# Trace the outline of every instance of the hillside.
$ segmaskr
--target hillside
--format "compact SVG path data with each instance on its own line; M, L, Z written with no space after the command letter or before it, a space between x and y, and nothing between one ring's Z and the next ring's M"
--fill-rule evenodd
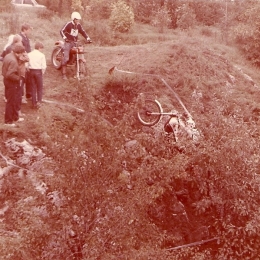
M87 46L87 60L88 76L79 82L73 78L73 67L69 72L70 80L63 82L59 71L53 69L50 63L51 44L57 39L46 39L46 56L48 60L48 69L44 78L44 99L58 103L45 102L39 110L32 110L29 103L22 105L26 118L17 128L10 129L0 124L1 139L0 210L1 255L6 259L145 259L257 259L260 252L258 247L259 211L259 124L260 78L258 69L248 64L234 47L222 44L213 37L178 32L171 35L171 40L135 45L122 45L106 47L94 45ZM202 139L196 144L186 137L177 142L163 131L164 119L154 127L141 126L136 117L141 92L147 97L159 100L165 111L176 109L183 112L173 93L177 93L194 119ZM4 100L0 98L0 114L4 113ZM4 94L1 80L0 96ZM165 80L172 89L166 86L161 79ZM202 244L193 246L197 241ZM116 69L108 73L115 65Z

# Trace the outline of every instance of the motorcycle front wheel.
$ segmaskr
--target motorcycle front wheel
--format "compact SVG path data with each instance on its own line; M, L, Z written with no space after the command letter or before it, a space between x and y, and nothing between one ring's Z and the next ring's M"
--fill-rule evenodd
M63 52L61 47L59 46L58 46L54 48L52 52L51 60L52 64L57 70L61 69L62 65Z
M146 126L153 126L158 123L162 115L163 111L161 105L157 100L148 99L147 98L138 110L137 117L141 124L145 125Z
M81 60L79 60L79 69L80 75L84 77L85 75L86 77L86 70L85 63Z

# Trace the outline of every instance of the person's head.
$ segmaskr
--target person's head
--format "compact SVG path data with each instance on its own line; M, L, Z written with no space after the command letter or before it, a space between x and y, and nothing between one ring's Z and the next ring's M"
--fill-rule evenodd
M4 50L6 50L6 48L12 44L14 36L12 33L10 36L9 34L8 40L5 46L4 45Z
M38 50L45 48L44 47L44 46L41 42L37 41L35 44L35 49Z
M29 36L31 32L32 28L29 24L26 23L22 25L21 28L21 32L28 37L29 37Z
M8 36L8 38L7 45L8 45L12 44L14 36L16 35L12 34Z
M18 35L20 34L15 34L17 35L14 35L12 43L12 45L17 44L22 44L22 36Z
M81 15L77 12L73 12L71 15L71 20L76 24L78 24L79 23L81 19Z
M19 58L25 51L25 49L23 45L19 44L15 44L12 49L13 53Z

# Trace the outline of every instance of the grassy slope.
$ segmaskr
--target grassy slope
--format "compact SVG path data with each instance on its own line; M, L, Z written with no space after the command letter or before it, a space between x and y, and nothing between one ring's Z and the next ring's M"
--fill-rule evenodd
M95 229L90 229L84 240L89 244L84 252L95 259L116 259L123 259L126 255L131 259L159 259L163 255L180 259L177 253L170 254L161 248L183 243L183 238L178 239L178 232L171 234L163 234L147 217L146 207L159 197L170 183L173 174L164 164L171 163L177 173L182 174L182 163L188 160L201 161L188 154L180 154L173 150L174 163L172 158L163 157L165 147L160 147L160 137L154 138L156 130L140 127L134 116L135 103L139 93L157 97L165 108L181 108L171 92L157 79L152 76L126 76L115 71L111 76L108 72L110 68L116 65L121 69L141 73L160 75L176 91L195 119L206 140L212 142L212 150L216 149L214 140L219 141L225 132L227 138L234 138L234 131L238 130L241 118L248 123L241 132L236 132L238 138L243 138L244 130L257 129L257 121L256 117L259 110L259 90L260 80L257 70L248 64L235 49L217 42L215 37L204 37L196 33L172 32L171 39L160 35L151 37L149 31L147 37L155 42L140 45L105 47L95 45L89 46L87 54L89 77L79 85L72 77L69 82L63 82L58 71L52 70L49 58L53 43L59 36L50 31L50 22L34 21L36 28L32 40L41 39L46 47L45 51L48 62L48 69L45 77L45 98L62 102L85 108L87 112L83 115L77 115L61 106L46 105L37 112L30 110L29 105L24 105L23 109L26 114L26 121L15 130L6 130L1 124L2 139L15 136L30 139L40 145L52 145L46 138L45 132L54 140L67 143L65 136L71 137L77 132L73 127L96 117L99 121L104 119L114 125L115 129L108 127L106 132L100 130L100 137L90 141L102 147L102 140L113 138L110 145L124 145L125 141L134 139L139 141L152 155L157 164L142 162L137 166L136 156L143 158L140 154L127 157L131 174L131 187L126 188L128 181L126 176L120 175L122 155L106 159L107 172L111 171L113 176L102 176L93 170L98 180L91 175L88 185L95 187L89 191L89 201L98 205L92 210L101 221L95 223ZM125 138L117 137L122 123L131 122L123 131ZM235 66L239 66L242 70L253 78L255 85L242 74ZM117 161L118 169L109 169L109 160ZM151 177L155 177L156 181L155 185L147 185L147 180ZM192 94L195 90L203 96L196 99ZM3 114L4 104L0 98L0 113ZM202 144L197 155L207 150ZM57 19L56 32L63 22ZM110 150L103 147L104 154L108 157ZM125 101L122 106L114 105L119 100ZM89 133L94 132L99 136L97 129L88 129ZM154 145L154 150L150 150L149 142ZM102 151L95 151L98 159ZM160 175L153 168L161 169ZM41 32L50 36L42 37ZM240 149L240 145L234 145L236 149ZM113 97L107 95L108 89ZM170 141L169 149L174 143ZM168 41L160 41L163 37ZM107 132L111 130L111 137ZM2 40L3 45L6 35ZM108 109L107 104L113 109ZM235 129L230 129L231 124Z

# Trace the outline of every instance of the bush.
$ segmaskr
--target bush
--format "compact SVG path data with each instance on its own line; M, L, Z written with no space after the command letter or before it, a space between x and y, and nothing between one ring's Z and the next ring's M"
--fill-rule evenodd
M152 21L153 25L159 28L159 32L163 32L165 27L167 28L169 25L171 21L170 15L168 10L167 7L164 6L158 10L154 15L154 17Z
M115 40L112 36L111 38L111 30L106 21L98 20L100 21L95 21L88 23L88 33L91 37L91 38L95 39L95 44L98 45L116 45Z
M183 29L187 29L193 27L196 23L196 16L194 10L187 4L183 4L183 5L179 7L176 11L177 15L177 21L176 23L178 28Z
M11 5L9 0L2 0L0 8L0 13L7 13L5 12L9 13L13 11L14 10L14 6L12 4ZM4 1L4 3L2 2Z
M171 24L170 24L172 28L176 28L177 26L177 17L176 10L179 4L178 0L174 1L167 1L166 6L169 12L170 17L171 21Z
M190 5L192 9L193 9L196 16L196 20L203 25L210 26L214 25L221 22L222 19L224 19L225 13L225 6L221 3L217 2L201 1L197 1L195 2L191 2Z
M83 10L83 8L81 0L72 0L72 4L71 7L73 11L78 11L79 12Z
M134 1L132 4L135 16L136 21L138 21L144 23L150 24L152 20L154 12L156 12L160 7L161 9L161 5L160 1L151 0L148 0L144 1Z
M237 25L233 27L232 32L234 36L235 41L243 52L248 60L250 60L254 65L260 66L260 51L259 47L260 37L260 20L259 16L260 8L260 3L251 3L251 5L247 5L245 10L237 17L238 23Z
M88 5L90 9L89 12L90 15L92 20L109 19L111 12L111 5L113 2L113 0L91 0Z
M112 10L111 15L109 19L110 23L110 27L115 31L124 32L128 32L133 24L134 22L134 14L133 9L129 6L123 1L119 0L121 1L115 2L117 3L112 4Z

